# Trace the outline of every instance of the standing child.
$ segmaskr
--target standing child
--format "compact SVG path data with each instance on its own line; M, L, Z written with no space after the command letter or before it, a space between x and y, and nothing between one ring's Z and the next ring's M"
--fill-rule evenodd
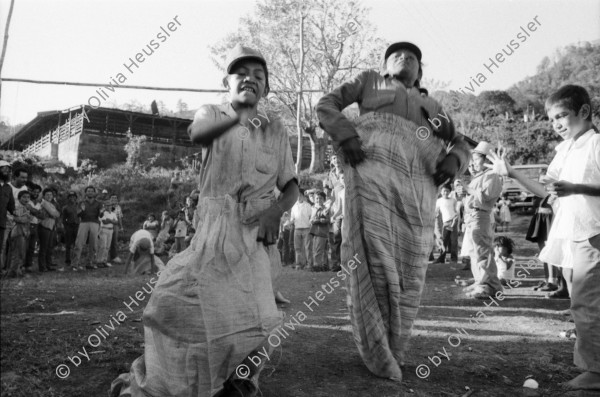
M169 233L171 229L173 224L173 218L169 215L168 211L163 211L161 217L161 229L157 237L155 244L155 253L160 254L164 251L165 247L165 243L169 237Z
M281 121L267 118L257 113L258 101L268 94L268 73L265 59L258 51L238 45L230 52L226 62L227 75L223 81L230 94L231 102L219 105L204 105L197 112L189 129L192 142L202 145L202 165L199 178L200 204L198 208L196 232L189 248L173 258L158 279L144 313L145 354L133 363L129 374L123 375L112 383L112 396L137 394L149 397L174 396L234 396L243 391L249 395L258 394L258 378L266 359L257 364L249 359L261 352L270 354L269 336L283 323L273 298L272 270L282 266L275 246L281 214L291 208L296 199L298 189L288 135ZM276 186L283 194L276 202L273 191Z
M498 277L503 286L508 287L507 280L514 279L515 270L514 263L514 259L512 255L514 248L514 241L506 236L497 236L494 240L494 244L495 260L497 265Z
M187 222L184 211L178 211L178 217L174 225L175 229L175 252L179 253L185 249L185 240L187 235L189 223Z
M97 261L99 267L112 267L112 263L108 262L110 248L112 240L113 230L119 223L118 217L115 211L116 208L112 205L108 203L108 207L104 211L100 220L99 245Z
M517 180L528 190L539 197L546 197L549 193L557 196L558 205L546 244L540 255L541 260L557 266L572 267L571 313L577 330L577 336L574 353L574 363L585 372L564 384L565 388L573 390L600 390L600 339L597 334L600 327L600 135L592 122L592 109L589 94L583 87L575 85L565 85L546 100L545 108L554 130L564 140L555 149L557 153L548 168L547 175L550 182L545 186L528 178L508 164L505 152L500 155L493 154L490 159L496 172Z
M327 242L329 231L329 210L324 204L326 197L325 192L319 191L314 195L315 204L313 208L310 220L311 224L310 234L313 242L312 246L313 250L313 271L328 271L327 249Z
M499 203L500 208L499 215L501 228L501 232L508 232L508 226L511 221L510 205L512 204L508 197L508 193L504 193Z
M21 190L17 196L18 198L13 216L14 226L10 232L9 237L10 238L8 258L8 277L19 277L23 276L22 269L25 263L26 251L30 234L30 218L31 216L27 207L30 200L30 193L26 190Z

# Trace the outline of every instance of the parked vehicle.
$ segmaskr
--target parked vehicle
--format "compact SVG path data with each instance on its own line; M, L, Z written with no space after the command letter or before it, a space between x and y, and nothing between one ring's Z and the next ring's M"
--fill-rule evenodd
M534 195L524 188L521 184L509 177L504 177L503 194L508 192L508 199L512 202L511 209L516 209L521 212L533 211L533 201ZM526 165L515 165L513 168L527 175L530 179L541 182L540 178L545 175L548 165L546 164L530 164Z

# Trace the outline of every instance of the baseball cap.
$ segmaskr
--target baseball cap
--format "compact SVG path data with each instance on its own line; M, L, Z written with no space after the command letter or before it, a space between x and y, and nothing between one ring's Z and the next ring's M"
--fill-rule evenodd
M11 164L8 162L4 160L0 160L0 167L3 167L8 166L6 167L11 167Z
M232 67L240 61L245 60L253 60L257 61L263 65L265 69L266 86L267 91L269 87L268 80L268 73L266 61L263 55L257 50L238 44L231 49L227 56L226 61L226 68L227 74L231 74Z
M384 56L384 60L388 59L389 55L401 49L406 49L414 53L417 58L419 62L421 62L422 56L421 50L414 44L409 42L398 42L390 45L387 49Z
M474 153L478 153L483 155L486 156L493 150L493 146L489 143L484 141L482 141L478 143L478 145L471 151Z

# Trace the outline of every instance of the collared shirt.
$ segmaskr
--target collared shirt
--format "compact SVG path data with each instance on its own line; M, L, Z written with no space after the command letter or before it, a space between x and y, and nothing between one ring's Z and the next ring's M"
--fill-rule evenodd
M265 114L257 116L247 128L241 125L234 126L202 149L202 164L199 181L200 199L207 197L223 197L228 195L240 202L258 199L274 200L274 186L282 191L286 184L296 177L289 139L286 130L279 119L267 119ZM206 105L201 107L195 115L194 123L210 125L237 117L231 103L220 105Z
M492 173L489 169L473 177L469 185L469 194L465 201L465 208L467 212L471 212L474 210L478 210L488 212L494 207L497 200L502 194L503 180L499 175Z
M310 219L312 214L312 206L305 201L301 203L296 202L291 210L290 219L293 223L296 229L302 229L309 228L311 225Z
M563 180L575 184L600 184L600 134L595 133L594 130L589 130L576 140L570 139L561 142L556 148L556 155L549 166L547 172L547 176L557 181ZM582 241L600 233L600 197L578 194L573 194L568 196L558 198L559 206L554 218L549 238L560 238L575 241Z
M389 113L397 115L415 123L415 134L424 130L418 127L425 127L434 135L453 146L450 152L456 155L459 159L461 168L458 174L462 173L467 168L470 156L470 149L467 143L452 129L446 129L445 134L434 132L428 119L433 120L437 118L440 123L450 123L450 118L438 102L429 97L422 97L417 88L406 89L402 84L392 77L385 77L372 69L361 73L353 79L343 84L321 98L316 107L319 120L322 127L333 139L336 145L347 139L358 136L353 123L342 114L342 110L353 103L358 103L360 115L372 112Z

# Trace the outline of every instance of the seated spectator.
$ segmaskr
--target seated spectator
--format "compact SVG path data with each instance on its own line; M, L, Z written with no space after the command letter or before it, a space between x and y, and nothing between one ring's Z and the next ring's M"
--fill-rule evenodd
M153 235L147 230L138 230L131 236L129 248L129 253L126 261L125 274L134 275L149 274L153 272L155 266L160 270L164 269L164 264L159 258L154 255Z

